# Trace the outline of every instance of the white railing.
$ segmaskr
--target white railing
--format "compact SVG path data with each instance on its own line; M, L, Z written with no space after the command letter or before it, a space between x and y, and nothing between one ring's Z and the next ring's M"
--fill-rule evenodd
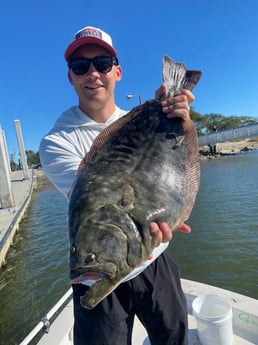
M72 288L70 288L63 296L52 308L42 319L33 329L19 345L28 345L39 332L40 332L43 328L47 334L50 326L50 320L72 295Z
M199 146L208 145L215 145L216 143L230 141L254 136L258 136L258 124L254 124L254 125L245 126L223 131L213 132L209 134L201 136L198 137Z

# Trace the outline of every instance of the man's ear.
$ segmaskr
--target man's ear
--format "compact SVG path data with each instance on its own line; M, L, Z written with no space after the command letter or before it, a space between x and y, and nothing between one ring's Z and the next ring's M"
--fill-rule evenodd
M122 68L119 64L117 67L116 65L116 81L120 81L122 78Z
M73 81L71 76L71 72L69 69L67 74L68 78L68 79L71 85L73 85Z

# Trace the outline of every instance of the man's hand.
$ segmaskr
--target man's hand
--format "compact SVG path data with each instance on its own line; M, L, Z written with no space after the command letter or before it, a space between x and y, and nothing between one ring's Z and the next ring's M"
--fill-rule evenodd
M184 120L189 120L190 118L190 110L189 106L195 99L195 98L191 91L184 89L182 91L173 97L168 98L165 100L161 102L162 107L162 111L166 114L168 118L180 117ZM156 99L162 98L166 91L166 87L165 84L161 84L160 88L156 91L155 96Z
M165 243L171 240L173 236L172 231L167 223L162 223L158 224L153 222L150 225L150 232L152 239L152 246L153 248L158 247L161 243ZM174 231L177 231L185 233L190 233L191 229L187 224L183 223ZM153 255L150 255L149 259L151 259Z
M162 243L169 242L172 238L172 232L168 224L164 222L159 224L152 222L150 225L150 231L152 238L152 246L155 247L159 246ZM183 223L174 231L177 231L185 233L189 233L191 232L191 228L187 225Z

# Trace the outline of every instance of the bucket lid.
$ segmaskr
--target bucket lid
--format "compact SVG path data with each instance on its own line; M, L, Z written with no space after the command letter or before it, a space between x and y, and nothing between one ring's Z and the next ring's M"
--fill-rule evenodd
M222 322L232 316L232 310L231 305L228 299L222 296L218 295L209 294L205 294L197 297L193 300L192 307L193 313L195 317L200 319L204 321L217 322Z

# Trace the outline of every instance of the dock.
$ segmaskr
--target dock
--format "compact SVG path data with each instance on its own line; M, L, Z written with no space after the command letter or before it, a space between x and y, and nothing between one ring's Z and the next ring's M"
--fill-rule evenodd
M24 179L24 174L22 170L11 172L11 187L13 195L14 207L0 209L0 268L6 264L6 256L10 247L12 244L16 233L19 229L19 225L25 214L30 202L33 191L36 186L37 182L35 173L33 169L29 169L29 178Z

